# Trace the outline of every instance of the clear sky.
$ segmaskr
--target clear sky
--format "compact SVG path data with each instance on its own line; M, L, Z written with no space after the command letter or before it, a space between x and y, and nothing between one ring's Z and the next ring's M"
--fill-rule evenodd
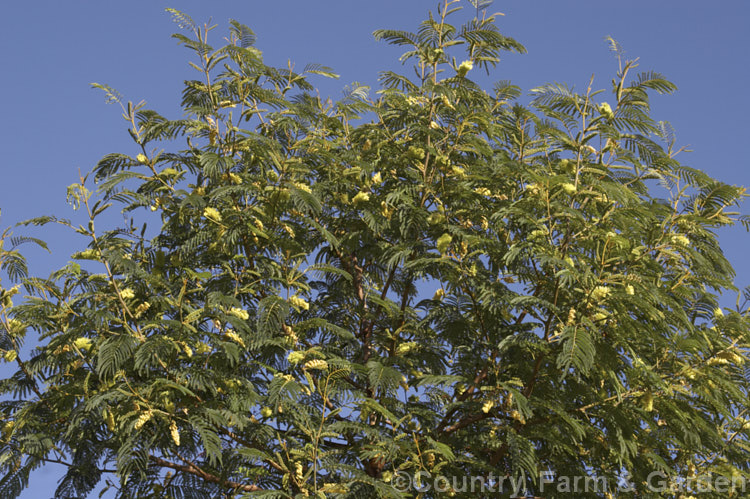
M258 36L257 47L264 51L266 63L284 67L289 58L301 67L312 61L333 67L342 79L335 81L317 80L324 92L336 97L344 86L356 80L375 87L379 70L398 68L399 50L374 41L371 33L378 28L413 29L438 2L434 0L325 1L291 0L272 1L230 0L211 2L196 0L67 1L1 0L0 5L0 46L3 52L0 81L2 116L0 123L0 229L27 218L49 214L75 217L65 200L65 187L77 181L78 171L86 173L108 152L135 153L118 107L105 105L102 93L90 88L90 82L106 83L119 90L127 100L147 100L148 106L169 117L180 118L179 104L183 80L194 76L186 61L192 55L169 36L178 29L163 8L176 6L200 23L210 20L217 25L213 41L219 47L230 17L250 26ZM694 152L683 155L682 161L728 183L750 186L750 165L741 149L750 135L750 100L743 96L750 78L747 52L750 47L750 3L746 0L697 1L693 0L496 0L490 10L505 13L498 23L502 31L527 46L528 55L506 55L491 76L492 80L509 79L526 90L549 81L566 82L583 91L593 72L598 88L608 88L617 66L603 38L610 34L623 45L629 57L640 57L641 70L658 70L679 86L678 93L653 99L654 118L671 122L677 131L678 145L689 145ZM53 254L28 250L32 273L46 275L66 262L70 253L84 243L62 230L50 228L34 233L49 241ZM746 254L750 235L740 229L720 233L725 250L737 271L737 286L750 286L750 261ZM38 499L52 496L59 474L55 468L38 471L23 498ZM733 295L722 300L727 306L735 302ZM28 229L16 229L16 234L30 234ZM750 203L744 203L743 212L750 213ZM0 365L0 376L9 371Z

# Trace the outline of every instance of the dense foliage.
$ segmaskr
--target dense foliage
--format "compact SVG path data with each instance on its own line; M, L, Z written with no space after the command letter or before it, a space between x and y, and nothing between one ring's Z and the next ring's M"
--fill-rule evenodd
M524 52L524 46L500 33L492 16L478 8L455 13L457 0L446 2L413 33L382 29L375 37L408 49L402 58L415 71L382 73L379 92L354 84L338 103L319 97L310 76L336 76L326 67L311 64L303 72L266 66L250 29L232 20L228 46L209 46L209 26L198 26L184 13L171 11L183 31L174 36L197 55L197 79L184 82L184 119L169 119L100 85L110 101L121 105L134 143L133 153L104 156L88 180L68 188L70 202L89 217L88 225L48 216L28 224L60 223L89 238L89 246L48 279L30 278L16 246L27 240L4 236L0 264L15 286L2 288L0 349L18 371L0 382L2 429L0 440L0 497L16 497L28 483L30 473L48 461L68 466L56 495L81 498L104 483L120 497L479 497L478 492L399 490L394 479L403 475L511 477L537 496L558 497L564 492L540 493L540 472L630 481L634 490L577 492L574 497L635 497L655 469L674 482L698 474L749 478L748 371L743 367L750 338L747 291L734 310L719 308L718 298L733 288L733 271L717 243L716 228L749 221L732 211L746 192L679 163L672 127L649 117L649 95L676 89L658 72L640 72L610 39L620 66L608 90L579 93L557 83L533 89L527 106L518 102L522 90L504 80L485 91L472 77L495 66L502 51ZM127 224L102 230L96 223L118 206L129 219ZM28 330L39 334L42 343L25 357L20 349Z

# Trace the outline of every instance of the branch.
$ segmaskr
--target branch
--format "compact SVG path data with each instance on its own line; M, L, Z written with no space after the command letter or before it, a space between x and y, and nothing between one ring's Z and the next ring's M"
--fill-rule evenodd
M537 358L531 376L527 382L523 393L526 398L529 398L537 381L540 369L545 356L544 352L541 352ZM545 324L544 340L547 341L550 336L550 327L555 314L551 311ZM557 306L557 303L559 295L559 280L556 279L555 290L553 301L553 305Z
M490 418L494 417L495 415L491 413L479 413L472 416L467 417L460 421L452 425L445 428L444 431L446 433L451 433L471 425L471 424Z
M223 487L246 492L254 492L264 490L257 486L250 484L244 484L228 480L224 480L217 476L209 473L199 468L190 461L180 458L187 464L183 465L177 464L152 455L148 457L153 463L159 466L194 475L208 482L217 484Z
M488 374L488 368L485 366L475 377L470 386L456 398L459 401L463 402L471 395ZM440 432L444 430L450 418L460 409L457 407L450 410L443 418L436 428L436 432Z

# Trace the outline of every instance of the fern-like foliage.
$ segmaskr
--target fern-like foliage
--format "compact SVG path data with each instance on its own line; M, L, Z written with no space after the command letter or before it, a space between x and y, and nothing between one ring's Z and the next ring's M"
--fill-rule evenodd
M124 109L134 143L132 152L105 155L88 179L67 188L70 203L90 220L81 226L56 216L28 220L27 225L59 224L88 239L67 265L45 278L31 277L19 245L44 243L5 232L0 239L0 354L12 372L0 382L0 498L19 496L35 471L49 461L66 466L55 496L84 497L100 486L117 497L406 498L418 491L398 489L400 476L483 477L492 473L512 483L515 493L546 497L540 472L569 477L597 476L615 484L626 473L640 498L653 471L662 470L673 484L697 471L731 480L750 479L748 409L749 290L733 310L719 307L722 294L734 290L734 272L717 239L716 228L750 222L735 212L746 192L677 161L677 138L670 124L650 117L649 96L677 88L657 72L637 72L617 41L607 39L619 62L611 89L581 91L560 82L536 86L529 106L518 101L522 90L505 79L487 90L473 79L476 69L492 69L505 51L524 52L523 46L502 34L486 11L491 1L472 1L468 17L446 3L413 31L379 30L374 37L406 49L407 75L383 71L377 93L355 82L337 102L321 98L310 78L337 75L328 67L310 63L301 72L265 65L252 29L230 20L226 47L212 48L207 31L182 12L167 9L183 31L174 37L196 56L198 76L183 83L182 115L174 119L124 99L109 86L93 84ZM460 486L441 492L434 483L418 497L485 497L484 493ZM116 208L128 216L119 226L103 215ZM27 333L41 338L38 349L23 349ZM602 497L589 489L575 491L575 497Z

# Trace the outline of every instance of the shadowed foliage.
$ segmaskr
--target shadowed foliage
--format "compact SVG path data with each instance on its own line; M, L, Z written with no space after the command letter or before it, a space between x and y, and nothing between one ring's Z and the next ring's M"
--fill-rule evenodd
M30 240L3 236L0 254L3 281L0 344L4 360L17 366L16 373L0 381L0 497L19 496L33 470L49 462L67 466L56 497L84 497L100 486L123 498L303 497L326 498L485 497L461 485L463 478L496 476L507 485L486 497L509 497L524 490L539 497L649 497L645 481L657 470L671 483L707 473L736 481L750 478L748 459L748 291L733 310L719 308L718 298L734 289L734 272L718 244L715 229L749 221L733 211L746 192L679 163L674 129L650 117L649 97L677 88L658 72L641 72L610 39L619 66L609 89L579 91L558 82L534 88L524 105L521 90L505 80L483 89L479 72L490 73L504 51L524 52L523 46L500 32L482 0L459 12L459 0L447 0L413 32L378 30L374 37L404 48L405 74L383 71L378 92L354 83L338 102L319 97L311 77L337 77L329 67L311 63L301 72L266 65L251 28L231 20L225 47L210 46L212 26L200 26L184 13L170 10L181 31L174 38L193 52L197 79L184 82L182 119L170 119L98 83L108 102L121 105L133 142L132 152L106 155L88 177L67 188L71 204L89 219L83 226L54 216L26 221L26 225L63 224L90 241L66 266L47 278L30 278L17 246ZM601 477L622 490L565 492L539 480L543 474ZM451 488L403 491L403 477L447 476ZM99 219L118 207L128 220L117 228ZM28 331L41 340L28 356L19 352ZM740 491L712 491L700 497L741 497Z

